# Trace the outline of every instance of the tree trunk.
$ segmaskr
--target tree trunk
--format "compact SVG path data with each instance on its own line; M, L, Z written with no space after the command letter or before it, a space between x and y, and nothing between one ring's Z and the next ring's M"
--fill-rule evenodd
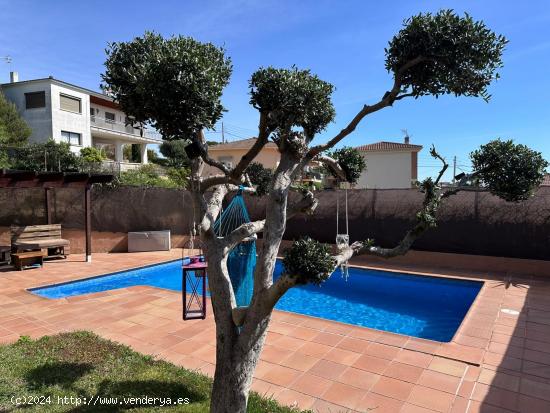
M233 322L231 304L234 300L226 263L226 259L212 243L208 241L207 250L209 282L213 309L216 325L216 364L210 409L212 413L246 413L249 392L253 376L264 342L270 315L262 316L255 313L253 322L254 328L238 328Z
M237 336L235 341L231 340L221 341L218 334L216 354L216 365L213 388L211 398L211 413L246 413L247 409L248 397L253 377L263 344L265 334L264 330L260 342L253 343L249 341L245 344L240 343L240 336Z

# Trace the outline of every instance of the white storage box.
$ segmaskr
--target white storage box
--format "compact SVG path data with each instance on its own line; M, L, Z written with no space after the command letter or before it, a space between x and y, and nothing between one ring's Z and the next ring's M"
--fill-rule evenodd
M128 232L128 252L160 251L167 251L171 249L170 230L164 230L162 231L154 231L132 232Z

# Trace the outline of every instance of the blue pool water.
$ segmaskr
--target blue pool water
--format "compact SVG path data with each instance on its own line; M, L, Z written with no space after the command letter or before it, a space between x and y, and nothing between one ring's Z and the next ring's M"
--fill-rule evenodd
M346 282L338 272L320 287L311 285L296 287L288 291L276 306L277 309L408 335L445 342L450 341L463 319L482 286L481 282L450 279L354 268L349 269L349 278ZM170 262L83 280L34 289L33 293L49 298L59 298L109 290L138 285L148 285L177 291L181 291L181 260ZM278 261L276 266L275 278L282 272L282 264Z

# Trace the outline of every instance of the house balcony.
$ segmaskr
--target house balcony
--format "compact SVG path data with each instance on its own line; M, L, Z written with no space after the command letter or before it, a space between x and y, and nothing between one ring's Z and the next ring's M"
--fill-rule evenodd
M160 134L152 129L145 128L139 128L109 119L102 118L96 115L90 115L90 123L92 135L93 138L120 140L122 140L126 143L145 144L158 144L162 142L162 138Z

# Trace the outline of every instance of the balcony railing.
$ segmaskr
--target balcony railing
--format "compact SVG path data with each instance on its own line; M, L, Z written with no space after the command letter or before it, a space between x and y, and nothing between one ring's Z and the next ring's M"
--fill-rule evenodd
M162 139L161 135L157 131L145 128L143 128L143 134L141 128L136 128L130 125L127 125L124 123L100 117L96 115L90 115L91 125L92 126L113 131L132 135L138 137L142 137L161 141Z

